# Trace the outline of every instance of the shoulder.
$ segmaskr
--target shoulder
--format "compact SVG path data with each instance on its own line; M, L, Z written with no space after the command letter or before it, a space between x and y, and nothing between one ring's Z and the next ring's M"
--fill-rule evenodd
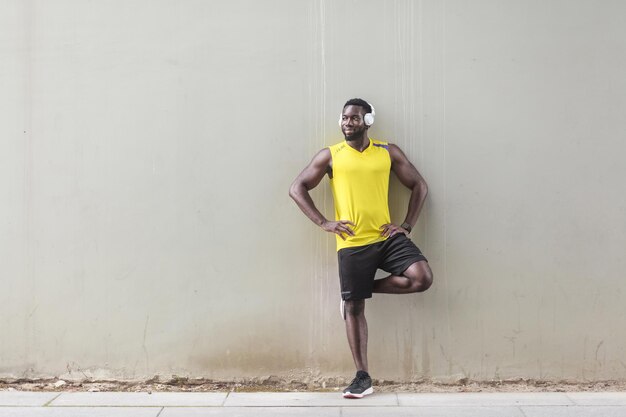
M379 149L385 149L390 157L391 160L393 161L398 152L402 153L401 152L397 146L393 144L386 141L371 139L372 143L373 146Z
M396 160L404 158L406 158L403 152L397 145L390 143L388 143L388 147L387 148L392 159L392 160Z
M407 157L400 147L394 144L388 143L388 149L389 153L392 164L392 168L396 166L405 165L406 163L410 163Z
M343 141L330 146L324 149L329 151L329 155L334 156L341 151L347 146L348 146L345 141Z
M317 152L317 153L313 158L313 162L318 163L329 163L332 159L331 155L331 151L330 147L326 147Z
M374 139L371 139L372 145L378 148L383 148L388 150L389 143L388 142Z

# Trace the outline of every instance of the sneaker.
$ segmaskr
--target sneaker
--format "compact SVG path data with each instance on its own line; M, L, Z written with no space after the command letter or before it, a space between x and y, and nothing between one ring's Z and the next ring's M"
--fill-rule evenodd
M365 396L373 393L372 382L371 378L367 372L363 371L357 371L356 376L352 381L350 385L343 391L343 398L361 398Z

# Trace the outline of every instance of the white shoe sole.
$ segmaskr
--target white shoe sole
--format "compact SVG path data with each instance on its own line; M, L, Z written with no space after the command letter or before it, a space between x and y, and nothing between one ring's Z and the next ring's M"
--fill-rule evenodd
M370 387L362 393L361 394L346 392L347 393L343 393L343 398L351 398L356 399L363 398L364 396L372 394L374 392L373 387Z

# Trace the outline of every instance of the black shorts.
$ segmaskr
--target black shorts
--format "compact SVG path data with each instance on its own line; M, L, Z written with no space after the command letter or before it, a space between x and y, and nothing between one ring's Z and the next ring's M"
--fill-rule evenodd
M393 275L401 275L413 263L427 260L416 245L402 233L398 233L385 241L363 246L339 249L338 254L339 274L342 300L355 300L371 298L376 269L381 269Z

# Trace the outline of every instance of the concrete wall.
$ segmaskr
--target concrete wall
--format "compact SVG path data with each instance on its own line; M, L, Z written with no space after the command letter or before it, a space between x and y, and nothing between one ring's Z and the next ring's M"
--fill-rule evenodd
M520 377L586 380L623 378L626 363L625 302L626 236L625 144L626 119L626 3L619 1L317 1L309 0L161 1L4 0L0 12L0 377L38 376L140 378L173 374L229 379L275 374L283 377L350 376L353 367L338 310L339 296L334 239L308 221L286 195L291 181L319 148L342 140L336 120L344 100L358 95L374 103L378 117L371 136L399 143L430 184L430 195L413 238L429 258L437 281L428 293L411 296L378 296L368 303L371 372L378 378L407 380L425 377L486 379ZM401 222L409 194L393 179L390 198L393 218ZM332 198L326 181L313 193L319 207L332 216Z

